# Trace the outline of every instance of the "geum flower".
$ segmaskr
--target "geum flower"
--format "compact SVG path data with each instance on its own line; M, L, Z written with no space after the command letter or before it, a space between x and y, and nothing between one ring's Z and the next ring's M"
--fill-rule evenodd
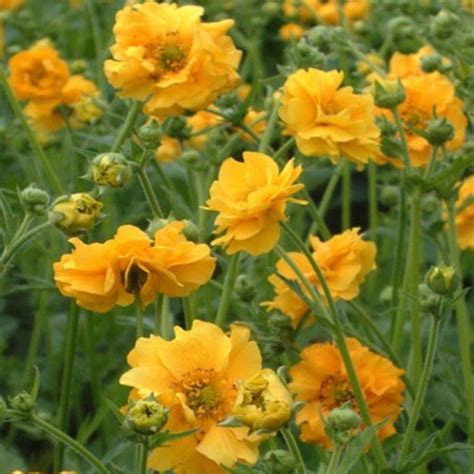
M353 390L346 372L342 357L337 347L329 343L315 343L304 349L300 355L301 361L291 368L290 373L292 381L289 385L290 390L305 404L295 417L301 431L300 439L305 442L318 444L329 450L334 446L326 434L323 418L332 410L349 402L354 410L358 410ZM353 338L347 338L346 342L373 423L388 420L377 432L378 438L383 439L395 433L394 423L400 413L403 400L404 383L401 379L404 371L398 368L388 359L372 352Z
M205 9L195 6L187 6L179 7L175 4L148 2L127 7L117 13L114 29L116 43L111 48L113 59L105 62L104 70L109 81L119 92L120 96L146 100L145 112L161 119L182 113L185 109L200 110L211 104L220 94L230 91L238 85L239 77L236 71L241 57L241 52L235 49L233 42L226 33L235 23L231 20L225 20L213 23L202 23L201 18Z
M309 239L313 250L312 256L319 266L327 283L333 299L350 300L358 296L361 285L370 271L375 268L376 245L372 242L363 241L359 233L359 228L353 228L333 237L325 242L314 236ZM301 298L279 275L297 282L304 294L310 298L309 292L286 261L279 259L276 265L276 274L271 275L268 280L274 287L276 294L274 300L263 303L268 310L275 309L279 310L291 318L293 326L297 327L303 317L309 309L307 305ZM289 256L305 276L309 283L315 287L325 302L323 290L319 280L310 262L304 254L299 252L288 252Z
M372 96L368 94L354 94L352 87L341 87L344 75L341 71L324 71L311 68L307 70L300 70L289 76L283 87L279 116L286 126L287 133L295 137L298 149L305 155L314 156L328 156L334 164L344 157L353 162L360 169L371 160L377 160L380 154L379 145L380 131L375 122L375 108Z
M474 248L474 175L471 175L464 180L460 185L458 198L456 202L456 207L458 210L455 219L458 244L462 251L469 248Z
M149 468L159 471L173 470L176 474L214 474L228 472L222 467L231 468L238 462L253 464L258 460L258 436L250 435L247 427L234 428L219 426L220 422L231 415L237 392L237 381L253 377L261 368L261 357L257 344L249 340L249 330L242 326L232 325L230 334L226 335L219 327L211 323L195 320L190 331L175 327L176 338L170 342L156 336L138 339L134 349L128 354L128 363L132 368L119 379L122 384L132 387L131 399L142 399L152 394L157 397L160 403L169 409L169 421L163 429L178 432L196 428L196 433L153 450L148 461Z
M294 184L303 170L301 166L294 166L293 160L289 161L280 172L277 164L269 156L255 152L243 152L243 163L230 157L222 163L217 180L210 187L210 198L207 202L208 209L219 213L215 221L216 229L215 234L224 234L213 241L211 245L221 245L225 247L228 254L233 254L239 251L244 251L254 255L260 255L273 249L280 237L280 227L279 222L286 220L285 212L286 202L305 203L290 196L303 189L303 184Z
M182 233L185 223L176 221L169 224L156 232L153 240L145 233L134 226L126 225L119 228L114 238L103 243L84 244L78 238L69 240L76 248L69 254L63 255L60 261L54 264L54 278L60 292L65 296L75 298L78 305L90 310L102 313L111 310L115 305L124 306L130 305L138 296L143 307L150 304L158 293L174 297L186 296L207 282L211 277L215 267L215 259L211 257L209 247L204 244L196 244L187 240Z

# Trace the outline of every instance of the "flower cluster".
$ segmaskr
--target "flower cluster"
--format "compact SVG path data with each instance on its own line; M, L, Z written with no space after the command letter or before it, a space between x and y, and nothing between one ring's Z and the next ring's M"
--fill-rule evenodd
M215 268L215 259L211 257L209 247L204 244L196 244L187 240L183 234L184 222L175 221L167 225L155 233L153 241L146 233L133 226L125 225L120 227L113 239L100 243L86 244L76 237L69 240L75 248L70 254L63 255L60 260L54 264L54 277L59 290L65 296L76 299L78 305L90 310L102 313L111 310L115 305L128 306L137 298L144 307L153 301L157 293L172 296L186 296L209 280Z

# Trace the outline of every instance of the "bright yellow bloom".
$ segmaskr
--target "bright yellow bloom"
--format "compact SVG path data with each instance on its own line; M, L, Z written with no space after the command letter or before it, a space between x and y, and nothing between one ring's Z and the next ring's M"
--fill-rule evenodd
M180 141L177 139L166 135L162 137L161 142L159 146L155 151L155 158L158 162L169 163L174 161L178 159L181 154L182 149Z
M186 118L187 124L191 129L192 134L200 134L191 137L189 140L190 145L197 150L202 150L206 145L208 138L208 134L206 131L222 123L222 117L210 112L202 110Z
M459 195L456 204L456 208L460 208L465 204L467 199L473 199L471 203L466 205L464 209L457 213L456 218L457 237L459 246L462 250L469 248L474 248L474 175L471 175L463 181L459 189Z
M460 148L464 142L467 124L467 119L463 111L464 105L462 100L455 95L455 88L448 78L437 72L427 74L407 76L401 79L406 95L405 101L397 107L404 124L404 131L407 141L411 161L413 166L418 167L426 166L431 157L432 147L424 138L418 135L410 129L409 125L423 130L432 118L434 109L438 118L445 118L453 125L455 133L453 138L447 142L447 149L452 150ZM384 109L378 112L385 115L388 119L393 121L392 113ZM397 166L401 166L400 160L388 156L388 160Z
M290 23L283 25L280 29L279 34L282 39L286 41L288 41L292 39L296 39L294 40L300 39L303 35L305 31L305 29L301 26L295 23Z
M173 470L176 474L219 474L228 472L220 465L231 468L238 462L253 464L258 460L258 436L249 436L247 428L228 428L217 425L231 414L237 393L236 386L238 381L252 377L261 369L261 357L257 344L249 340L249 330L242 326L232 325L230 335L226 335L219 327L211 323L195 320L190 331L175 327L176 338L169 342L157 336L137 339L135 348L128 354L128 363L132 368L121 377L120 383L133 387L131 398L144 398L153 393L160 403L169 408L169 422L164 428L174 432L197 428L196 433L177 441L173 441L151 452L148 462L149 468L159 471Z
M283 9L286 16L297 16L303 21L311 23L320 22L320 21L331 24L339 24L338 0L284 0ZM370 4L368 0L346 0L342 8L347 19L355 21L366 17L369 11Z
M363 241L357 227L333 237L325 242L320 241L318 237L311 237L310 242L313 249L313 258L318 264L326 280L332 296L335 299L351 300L358 296L360 287L366 276L375 266L376 245L372 242ZM308 306L277 274L281 275L288 279L296 281L304 293L309 297L309 293L303 283L299 281L295 273L285 261L281 259L276 264L276 274L270 276L269 281L274 286L276 295L273 301L263 303L269 309L277 309L290 317L294 328L298 325L302 317L308 310ZM288 254L308 280L318 291L324 299L324 294L318 278L306 256L299 252L289 252Z
M286 125L288 133L295 136L297 146L303 154L311 156L328 156L334 164L344 156L356 164L358 168L362 168L371 159L379 157L379 141L380 131L375 123L375 109L372 96L368 94L355 94L351 87L340 87L343 80L343 73L335 70L327 72L313 68L306 70L300 70L290 76L285 83L281 100L280 117Z
M7 10L12 11L17 9L21 6L23 5L25 0L0 0L0 10Z
M17 98L23 100L56 101L61 94L62 89L65 85L70 75L69 69L67 65L59 56L58 52L47 42L41 41L28 50L22 51L16 54L9 60L10 78L10 84Z
M318 444L330 450L332 444L325 432L324 425L321 415L326 416L333 409L341 406L347 402L352 402L352 409L357 410L357 406L352 388L347 375L341 354L334 344L326 343L316 343L304 349L300 355L301 361L289 370L292 380L289 386L291 391L296 394L298 400L306 402L302 409L296 414L296 422L301 426L301 441ZM376 423L386 419L388 420L378 431L378 438L383 439L395 433L394 423L401 411L401 406L405 386L401 379L404 371L398 368L389 360L371 351L352 337L345 340L368 407L372 422Z
M215 267L215 259L211 257L209 247L204 244L196 244L187 240L182 233L185 226L184 222L174 221L155 232L154 241L138 228L128 225L121 226L114 237L102 244L96 243L87 246L78 239L70 240L76 248L72 253L63 255L60 261L54 264L55 280L61 293L65 296L76 298L78 305L97 312L107 312L116 305L127 306L133 302L137 293L140 297L140 303L145 306L153 301L157 293L169 296L186 296L210 279Z
M292 397L288 390L274 371L270 369L264 369L251 378L243 382L239 385L239 389L233 412L234 417L239 421L253 430L266 429L264 430L276 431L288 422L291 416Z
M221 94L233 89L238 85L239 77L236 71L242 54L235 48L233 42L226 33L234 25L232 19L213 23L203 23L200 18L204 11L202 7L190 6L179 7L175 4L148 2L124 7L117 15L114 30L116 42L111 49L114 60L108 60L105 64L105 73L109 81L119 92L120 96L146 100L145 112L161 119L182 113L185 109L196 110L204 108L210 104Z
M423 46L417 53L411 54L404 54L397 52L394 53L391 58L389 64L389 75L394 78L398 77L401 79L410 76L417 75L415 76L425 75L426 73L421 67L421 59L425 56L434 54L437 52L430 46ZM443 64L449 64L449 60L443 58L442 60Z
M213 183L210 189L210 198L207 202L208 209L219 212L215 222L217 228L214 233L225 234L213 241L211 245L224 245L228 254L233 254L239 251L244 251L254 255L259 255L270 251L278 242L280 235L280 227L279 222L285 220L285 208L287 202L303 202L290 197L304 187L295 183L302 171L302 166L294 166L293 161L288 162L280 173L278 166L269 156L255 152L243 152L243 162L239 162L232 158L225 160L220 168L218 180Z

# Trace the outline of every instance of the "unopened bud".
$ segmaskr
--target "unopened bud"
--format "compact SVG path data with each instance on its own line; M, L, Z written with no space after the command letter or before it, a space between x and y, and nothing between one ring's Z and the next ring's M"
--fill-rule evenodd
M360 416L351 409L350 404L346 404L346 405L333 409L326 418L326 423L325 430L329 437L337 444L346 444L354 435L360 425Z
M425 130L426 138L429 143L434 146L440 146L449 141L454 137L454 128L451 124L447 119L443 117L444 118L434 118L430 120Z
M143 435L152 435L160 431L167 422L168 418L168 410L162 405L155 400L149 399L135 401L129 410L124 422L127 427L128 428Z
M459 285L459 279L456 274L455 268L452 266L434 266L426 273L425 282L433 292L439 295L447 295L453 293Z
M21 191L20 196L20 200L23 207L26 212L32 214L41 215L45 213L47 209L49 203L50 197L48 193L42 189L38 188L34 185L30 185Z
M237 278L234 287L235 294L238 299L245 302L249 303L249 302L253 301L256 295L256 287L255 282L251 281L249 277L244 274L240 274Z
M406 96L404 88L400 80L396 81L390 80L386 80L382 82L376 81L375 84L374 101L377 106L383 108L392 109L398 105L404 102Z
M393 39L393 44L398 51L404 54L410 54L415 53L423 46L423 42L418 34L418 29L411 19L404 17L397 17L389 21L388 27Z
M430 287L426 283L421 283L418 287L418 298L420 309L425 313L429 314L436 315L439 307L440 298L439 295L432 291Z
M442 59L440 55L438 54L428 54L430 55L426 55L421 58L421 67L424 72L429 72L427 73L433 72L437 70L441 67L442 63Z
M68 234L75 234L87 231L91 229L99 217L103 206L101 202L95 200L88 193L77 193L70 195L61 197L56 200L52 205L49 212L50 221L61 230Z
M150 221L146 231L152 238L158 230L160 230L175 220L176 219L170 218L165 219L163 218L156 218Z
M162 132L161 127L155 120L151 120L140 127L137 133L139 138L142 143L147 149L154 150L160 145L162 137Z
M91 163L87 177L98 185L113 187L121 187L127 183L132 173L131 166L125 158L124 156L118 153L104 153L95 157Z
M265 472L271 474L287 474L295 471L295 462L294 458L288 451L282 450L276 450L268 451L264 456L262 461L264 466Z
M397 186L391 185L387 185L382 188L380 195L380 200L382 204L388 207L394 206L398 204L400 199L400 190Z
M305 38L301 38L298 42L295 48L295 57L292 58L295 63L299 68L316 67L323 67L325 62L324 55L320 52L318 48L311 46Z
M431 22L431 30L434 36L435 36L439 39L447 39L451 37L454 33L459 25L460 20L456 14L450 11L442 10L438 14Z
M180 158L184 163L186 165L192 168L193 168L199 164L199 163L202 159L201 155L197 150L189 149L182 153Z
M13 397L8 401L12 409L19 411L23 413L28 413L32 412L35 406L35 401L31 394L26 392L23 392Z
M196 243L199 242L199 231L197 225L193 222L189 220L184 220L185 226L182 230L182 233L186 238L188 240Z

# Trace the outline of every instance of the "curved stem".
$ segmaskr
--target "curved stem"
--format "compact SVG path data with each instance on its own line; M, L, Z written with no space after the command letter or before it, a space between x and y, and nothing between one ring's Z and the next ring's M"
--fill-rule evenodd
M141 110L141 102L134 101L129 111L125 121L111 149L112 153L118 151L130 134L131 131Z
M31 422L39 428L49 434L57 440L74 451L86 461L98 472L102 474L111 474L109 470L89 451L81 444L57 428L38 417L35 413L31 418Z
M397 466L400 468L403 464L410 449L414 434L416 425L424 399L428 382L432 369L435 351L438 336L441 320L441 315L437 314L433 319L430 331L426 356L425 362L416 393L414 405L411 412L408 425L403 437L403 441Z
M227 314L230 305L232 293L235 281L237 277L239 269L240 257L240 251L231 256L224 281L223 290L218 309L215 321L215 323L222 328L225 326Z
M68 411L71 399L71 385L72 377L79 323L79 309L75 302L71 301L66 327L64 358L64 364L58 411L58 427L63 432L67 432L68 418ZM61 444L56 447L54 459L55 472L59 472L63 469L64 446Z
M283 428L279 430L284 439L286 444L294 459L296 465L295 472L299 474L306 474L306 469L303 458L299 449L296 441L291 431L287 428Z
M313 224L316 224L316 228L325 241L331 238L331 233L326 224L314 202L311 196L305 186L301 192L307 201L306 207L309 213L313 220Z
M15 115L20 122L29 139L30 143L44 170L48 179L49 183L55 192L59 194L64 194L64 189L49 161L48 157L47 157L34 132L30 126L8 82L3 66L0 63L0 83L4 90L6 96Z

